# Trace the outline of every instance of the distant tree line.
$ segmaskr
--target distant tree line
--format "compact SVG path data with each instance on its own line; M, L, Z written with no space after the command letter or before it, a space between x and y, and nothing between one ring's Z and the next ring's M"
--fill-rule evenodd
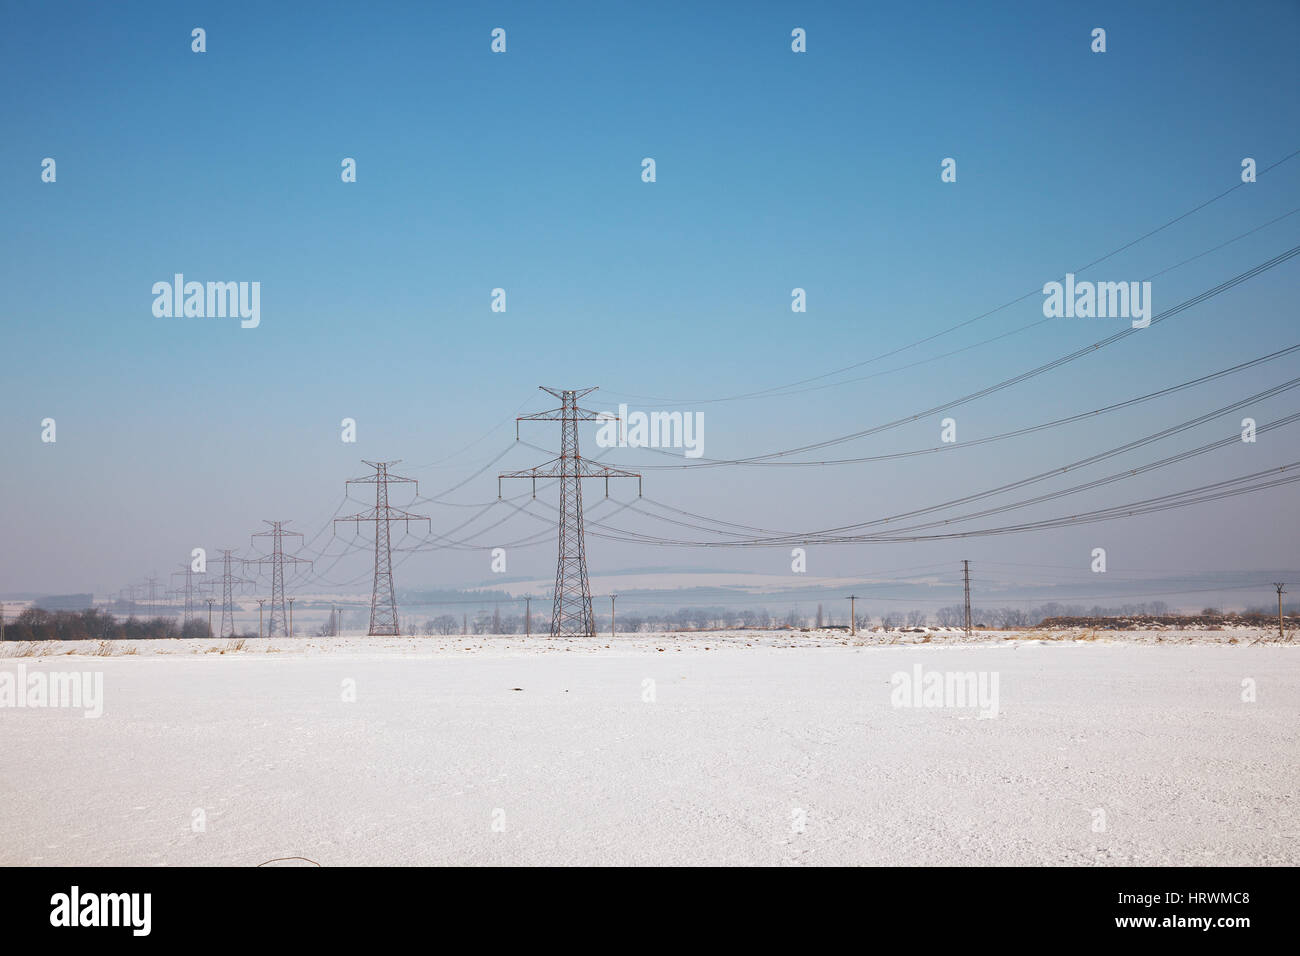
M195 618L183 624L174 618L158 617L150 618L120 617L95 609L80 611L50 611L34 607L25 609L15 619L5 621L3 638L14 641L140 640L211 637L211 632L206 621Z
M848 607L837 614L810 603L808 610L792 609L782 613L760 610L713 607L691 607L655 612L636 611L617 615L618 633L695 631L729 629L784 629L823 627L848 628ZM1031 608L972 606L972 627L999 629L1037 626L1049 621L1126 617L1175 618L1164 601L1154 601L1113 606L1091 606L1050 602ZM425 621L423 630L426 635L448 635L523 634L525 629L523 615L503 615L498 611L481 610L473 614L445 614ZM952 628L964 626L964 605L943 606L932 614L923 610L885 611L876 618L859 605L856 623L862 629L876 622L887 628L936 626ZM549 607L543 602L534 602L540 606L533 614L531 633L545 633L549 627ZM1276 609L1254 608L1235 619L1264 621L1271 615L1276 619ZM596 614L597 631L609 631L609 615ZM1198 617L1223 616L1215 609L1206 609Z
M141 640L213 637L206 620L196 617L185 623L173 617L121 617L96 609L80 611L52 611L31 607L4 623L4 639L14 641ZM1242 613L1226 613L1207 607L1197 615L1172 615L1164 601L1108 607L1050 603L1029 609L1005 607L972 607L973 627L998 629L1122 618L1145 618L1154 623L1229 622L1264 626L1276 622L1276 606L1253 607ZM729 629L790 629L814 627L820 618L823 626L848 628L848 608L841 615L827 614L819 606L777 614L764 610L711 607L692 607L648 613L643 611L617 615L618 633L699 631ZM526 621L522 614L502 614L497 610L456 615L444 614L424 621L422 631L428 636L504 634L524 634ZM928 626L932 616L923 611L886 611L877 618L859 609L856 624L865 629L876 619L884 628ZM939 608L932 618L941 627L964 626L964 606L952 605ZM545 602L533 602L539 606L532 616L531 633L544 635L549 630L550 609ZM609 632L609 615L596 615L597 631ZM333 616L316 633L320 636L334 636ZM1300 606L1293 603L1284 608L1288 618L1300 612Z
M1093 618L1168 614L1168 605L1161 600L1146 603L1128 604L1117 607L1070 605L1052 602L1034 608L990 607L973 606L971 613L973 627L996 629L1036 626L1050 619L1091 617ZM964 605L950 605L939 609L935 615L937 623L944 627L963 627L965 622Z

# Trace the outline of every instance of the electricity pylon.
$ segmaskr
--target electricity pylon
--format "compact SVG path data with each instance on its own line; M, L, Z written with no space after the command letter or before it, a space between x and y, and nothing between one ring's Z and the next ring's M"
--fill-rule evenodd
M369 635L399 635L400 628L393 580L389 526L392 521L403 521L409 531L409 520L430 520L426 517L388 506L388 483L413 483L418 496L418 484L417 480L389 474L388 467L400 461L376 462L362 461L376 470L373 475L350 480L346 483L368 483L376 485L376 504L374 509L351 516L335 519L335 525L340 521L352 521L357 528L361 521L374 521L376 530L373 585Z
M232 557L234 549L222 549L220 552L222 556L222 613L219 636L225 638L234 636L233 611L233 585L238 584L252 584L251 580L240 577L235 577L232 572L232 563L241 560Z
M550 637L573 635L595 637L596 632L586 563L581 482L582 478L604 478L608 497L608 478L637 477L639 497L641 475L630 471L594 464L580 456L577 425L579 421L616 420L607 414L594 412L578 407L577 399L597 389L559 390L541 386L542 390L562 400L562 407L517 418L517 441L519 420L562 422L561 452L558 458L532 469L499 474L499 498L501 494L500 480L508 478L532 478L535 499L537 478L558 478L560 482L560 509L557 568Z
M252 537L271 537L273 544L272 555L245 562L259 565L269 563L272 567L272 577L271 618L267 634L268 638L275 636L278 622L281 633L287 635L286 625L287 615L284 591L284 566L286 562L295 565L302 563L311 565L311 561L283 553L282 538L286 535L302 537L301 533L283 530L282 525L287 522L263 520L272 527L269 531L254 533Z
M193 577L194 573L191 562L185 562L180 566L182 570L171 572L173 576L183 573L185 577L184 587L177 587L174 592L178 598L183 598L183 605L182 624L188 624L194 617L194 586Z
M148 589L148 595L150 610L150 614L156 616L157 614L157 586L159 582L156 574L145 579Z

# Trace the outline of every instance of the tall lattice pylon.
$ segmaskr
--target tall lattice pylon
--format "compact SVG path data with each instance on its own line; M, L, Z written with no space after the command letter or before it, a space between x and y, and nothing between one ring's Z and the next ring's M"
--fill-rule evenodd
M183 598L183 607L182 622L187 624L194 618L194 585L193 578L194 572L190 562L181 564L181 570L172 572L173 575L185 574L185 582L183 586L176 588L174 592L178 598Z
M376 504L374 509L351 516L335 519L335 526L340 521L352 521L357 528L362 521L375 522L374 569L369 635L399 635L400 629L392 570L390 538L390 524L394 521L404 521L408 531L410 520L430 520L426 517L391 507L388 502L388 484L393 483L410 483L415 485L415 492L418 496L418 484L417 480L390 474L388 468L400 461L376 462L362 461L376 470L373 475L349 480L346 484L367 483L376 485Z
M250 560L246 563L260 564L270 564L272 568L271 620L267 632L268 637L274 637L278 629L282 635L287 636L287 610L284 591L284 564L312 564L311 561L283 553L283 536L303 536L297 532L284 530L283 525L288 522L263 520L272 530L254 533L252 537L270 537L272 541L272 555Z
M627 470L594 464L579 455L578 421L618 420L612 416L579 408L577 400L597 389L562 390L541 386L542 390L560 399L562 403L560 408L517 418L517 440L519 421L560 421L562 425L560 456L542 465L526 470L499 474L499 480L507 478L532 478L535 499L537 478L558 478L560 485L560 514L558 536L558 557L550 636L595 636L596 630L587 571L583 521L581 479L586 478L605 478L608 496L608 478L637 478L639 496L641 475Z
M232 571L232 564L243 559L233 558L233 549L222 549L220 552L222 556L222 613L219 634L222 638L234 637L233 608L233 587L237 584L251 584L251 580L235 576Z

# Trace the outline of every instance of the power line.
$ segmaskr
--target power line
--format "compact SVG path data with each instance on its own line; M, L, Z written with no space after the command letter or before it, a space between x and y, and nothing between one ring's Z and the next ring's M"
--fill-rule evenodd
M876 434L971 402L1024 382L1098 351L1137 332L1147 329L1134 329L1131 325L1100 340L997 383L915 414L840 436L791 448L741 458L725 459L700 459L691 464L677 466L682 469L695 469L753 463L802 453L832 446ZM1300 246L1296 246L1252 268L1152 317L1148 329L1280 265L1300 254Z
M1255 367L1300 351L1300 343L1236 365L1116 403L1076 414L986 437L891 453L850 458L809 461L758 461L748 463L754 466L785 467L803 467L880 462L934 454L965 448L976 447L1059 427L1125 409ZM644 470L677 470L691 465L647 465L639 466ZM662 448L650 450L663 452Z
M824 373L789 383L747 393L719 398L684 400L676 403L706 404L773 395L798 386L841 374L927 343L984 319L1041 293L1041 282L1034 289L974 317L905 345L864 360ZM1218 201L1246 185L1241 181L1175 217L1082 266L1069 270L1078 275L1159 233ZM1286 163L1300 154L1299 148L1257 172L1256 178ZM615 393L639 400L663 402L673 404L674 400L650 396Z

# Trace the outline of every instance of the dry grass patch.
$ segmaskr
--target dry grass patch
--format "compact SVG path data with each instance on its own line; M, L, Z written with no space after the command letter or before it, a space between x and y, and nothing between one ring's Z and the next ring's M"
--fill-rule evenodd
M48 656L53 648L54 641L23 641L21 642L12 642L12 646L5 646L4 657L25 658ZM5 644L10 645L10 641Z

